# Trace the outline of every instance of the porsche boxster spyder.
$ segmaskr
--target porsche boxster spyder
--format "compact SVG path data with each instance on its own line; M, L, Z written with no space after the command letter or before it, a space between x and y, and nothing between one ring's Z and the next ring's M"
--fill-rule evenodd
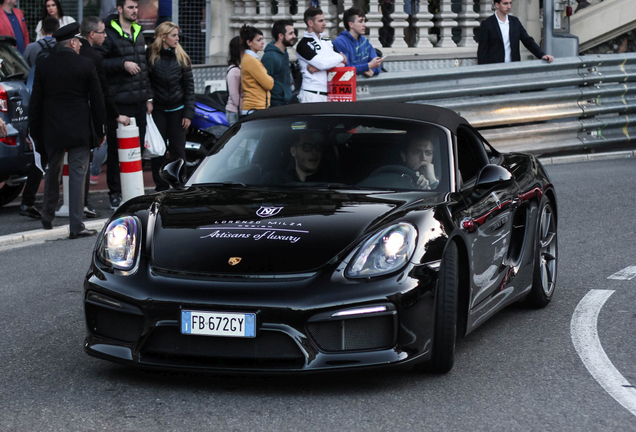
M95 357L147 368L268 373L297 373L355 368L418 365L418 369L444 374L453 367L456 340L470 333L500 309L519 301L533 307L545 307L553 297L557 272L557 206L555 190L540 162L530 154L500 154L464 119L448 109L416 104L366 103L299 104L251 113L227 131L188 180L182 159L167 163L161 174L174 186L170 191L137 197L123 204L106 224L97 241L85 282L86 352Z

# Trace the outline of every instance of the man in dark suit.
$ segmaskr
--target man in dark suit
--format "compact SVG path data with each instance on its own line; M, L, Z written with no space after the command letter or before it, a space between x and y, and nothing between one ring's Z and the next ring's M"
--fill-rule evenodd
M83 19L80 27L81 45L79 54L92 60L95 65L105 102L106 115L108 121L115 120L125 125L129 125L130 121L128 116L119 115L116 105L112 97L109 93L104 65L103 56L94 48L101 46L106 38L105 25L100 17L93 16L88 16ZM84 215L91 218L100 216L88 202L90 174L87 170L85 189L85 200ZM99 151L106 152L108 144L107 142ZM93 154L91 154L91 163L93 158Z
M553 62L553 56L545 54L524 28L518 18L509 15L512 4L512 0L493 0L496 10L495 14L482 22L479 30L478 51L478 64L501 63L506 63L514 61L521 61L519 44L520 40L528 50L534 54L537 58L546 60L549 62Z
M51 229L59 196L59 178L63 167L65 151L68 151L70 239L95 235L97 231L86 229L82 221L84 202L84 185L91 147L104 144L106 132L106 118L104 101L100 84L93 61L78 55L81 44L79 38L79 23L73 23L61 28L53 35L57 41L57 50L39 63L35 73L29 112L29 131L37 145L43 145L49 157L49 169L46 174L42 215L42 224L45 229Z
M107 120L116 120L124 124L129 124L129 117L125 116L120 116L113 98L108 91L108 87L102 54L95 49L103 44L106 38L105 24L101 18L94 16L88 16L83 19L80 27L81 45L79 54L92 60L95 65L97 73L104 97Z

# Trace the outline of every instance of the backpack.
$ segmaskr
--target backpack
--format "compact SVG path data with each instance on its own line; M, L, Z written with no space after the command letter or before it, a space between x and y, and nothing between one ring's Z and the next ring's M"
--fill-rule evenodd
M54 39L50 38L44 38L46 39L41 39L36 42L42 47L41 51L37 54L34 65L37 65L40 61L56 51L57 47Z

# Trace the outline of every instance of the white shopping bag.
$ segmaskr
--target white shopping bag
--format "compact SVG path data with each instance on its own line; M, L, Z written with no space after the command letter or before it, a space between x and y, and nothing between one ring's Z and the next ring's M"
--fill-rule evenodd
M144 151L143 158L152 158L162 156L166 153L166 145L155 123L151 114L147 114L146 117L147 122L144 143Z

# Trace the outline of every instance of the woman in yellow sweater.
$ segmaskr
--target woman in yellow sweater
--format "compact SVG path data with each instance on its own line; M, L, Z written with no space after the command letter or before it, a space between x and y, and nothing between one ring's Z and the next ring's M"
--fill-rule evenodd
M251 110L257 110L269 108L270 103L270 91L274 85L274 79L268 75L267 71L261 62L257 53L263 50L265 45L263 35L261 31L252 26L244 25L240 31L241 42L244 50L244 54L241 61L241 84L244 95L242 103L242 114L245 115Z

